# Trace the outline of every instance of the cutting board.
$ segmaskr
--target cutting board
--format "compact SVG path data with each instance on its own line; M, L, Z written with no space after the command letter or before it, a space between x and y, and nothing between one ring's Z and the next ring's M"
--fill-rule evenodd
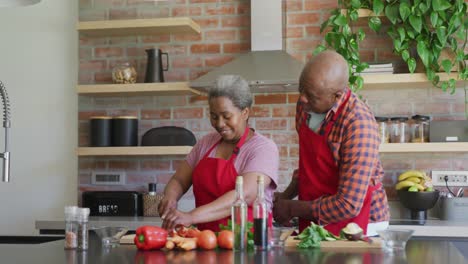
M382 248L382 242L380 238L369 238L371 242L359 241L338 240L336 241L322 241L320 245L321 248ZM285 242L285 246L288 247L296 247L300 240L296 240L294 236L289 236Z
M120 244L134 244L134 240L135 234L128 234L130 235L125 235L120 238Z

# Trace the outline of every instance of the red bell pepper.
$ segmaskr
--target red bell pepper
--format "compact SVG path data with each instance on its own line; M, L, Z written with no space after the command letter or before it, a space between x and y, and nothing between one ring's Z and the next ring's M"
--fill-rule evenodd
M135 237L134 242L138 249L143 250L159 249L165 246L167 239L167 232L165 229L155 226L144 226L137 228Z

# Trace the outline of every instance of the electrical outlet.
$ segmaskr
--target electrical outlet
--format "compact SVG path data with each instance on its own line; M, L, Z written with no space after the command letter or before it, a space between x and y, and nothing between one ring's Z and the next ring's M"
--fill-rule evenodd
M468 171L432 171L431 173L433 185L436 186L446 186L445 178L447 175L448 179L447 184L449 186L468 186Z

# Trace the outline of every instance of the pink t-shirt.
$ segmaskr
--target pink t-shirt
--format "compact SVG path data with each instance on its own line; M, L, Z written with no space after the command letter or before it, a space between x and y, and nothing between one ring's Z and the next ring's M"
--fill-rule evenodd
M272 182L265 190L265 198L271 211L273 194L276 189L278 181L279 157L278 149L275 143L271 140L254 131L254 135L240 148L240 152L234 162L234 166L240 176L241 175L252 172L256 172L261 173L271 178ZM197 142L191 151L187 156L186 159L192 170L204 156L211 147L221 139L221 135L216 132L212 132L201 139ZM209 157L215 157L217 146L209 153Z

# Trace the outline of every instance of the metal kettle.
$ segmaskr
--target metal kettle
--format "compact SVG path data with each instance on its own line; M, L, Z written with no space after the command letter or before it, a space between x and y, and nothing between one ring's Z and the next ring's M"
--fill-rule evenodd
M144 82L147 83L160 82L164 82L164 71L167 71L169 66L168 53L162 52L161 49L157 49L151 48L153 49L149 49L145 50L147 54L147 62L146 69L145 78ZM166 68L163 67L162 58L163 55L166 55Z

